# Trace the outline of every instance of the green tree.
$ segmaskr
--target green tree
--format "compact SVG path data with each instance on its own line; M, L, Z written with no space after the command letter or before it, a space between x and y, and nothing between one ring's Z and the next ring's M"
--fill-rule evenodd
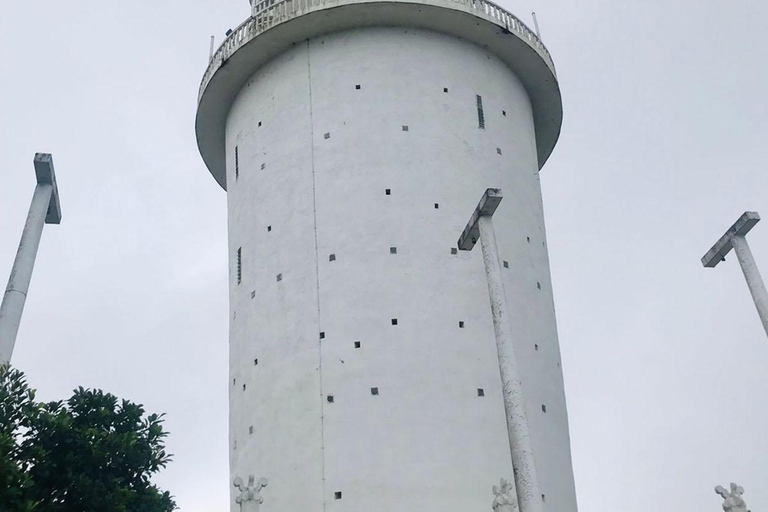
M172 457L164 450L163 415L145 414L143 407L101 391L78 388L66 402L38 403L22 372L3 365L0 369L0 510L5 512L171 512L177 507L171 496L151 483L150 477L166 466Z

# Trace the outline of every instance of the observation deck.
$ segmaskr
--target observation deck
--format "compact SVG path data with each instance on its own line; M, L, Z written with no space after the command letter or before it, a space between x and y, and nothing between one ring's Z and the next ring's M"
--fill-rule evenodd
M533 110L539 166L543 166L557 142L562 122L562 102L554 64L549 52L535 32L514 15L488 0L263 0L252 7L253 15L231 32L211 58L199 88L196 130L198 146L203 159L216 181L226 190L225 153L225 124L230 107L241 88L259 67L299 42L329 33L358 28L378 26L398 26L430 30L459 37L489 50L506 63L515 73L527 90Z

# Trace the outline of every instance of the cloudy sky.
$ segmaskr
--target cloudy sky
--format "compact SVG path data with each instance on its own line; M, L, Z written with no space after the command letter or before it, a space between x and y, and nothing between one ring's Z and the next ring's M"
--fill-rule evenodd
M716 269L702 269L699 259L745 209L768 213L768 77L768 3L756 1L632 0L504 0L501 4L527 21L536 9L544 39L555 60L564 97L565 119L560 143L541 174L580 509L585 512L646 512L650 510L720 511L713 486L735 480L744 486L752 510L768 510L768 344L734 256ZM227 437L227 274L225 193L215 184L197 153L193 127L197 89L207 61L209 38L239 24L248 14L247 0L199 0L69 1L3 2L0 36L0 281L9 272L34 185L32 158L37 151L54 153L64 218L62 225L46 227L14 359L45 400L65 398L76 385L101 388L168 414L169 446L176 459L157 481L173 493L184 512L226 511L228 500ZM768 275L768 222L749 234L753 252Z

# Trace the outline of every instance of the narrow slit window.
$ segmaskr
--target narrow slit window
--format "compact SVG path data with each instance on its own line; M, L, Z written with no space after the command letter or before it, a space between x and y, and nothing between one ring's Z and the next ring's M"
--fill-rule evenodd
M479 397L483 397L485 396L484 391L484 389L480 388L478 388L477 391L477 396Z
M237 181L239 178L239 148L237 145L235 148L235 177Z
M237 249L237 253L236 270L237 282L238 286L241 283L242 279L242 249L241 247Z
M485 129L485 123L483 107L482 98L480 95L476 95L477 108L478 118L478 125L480 129Z

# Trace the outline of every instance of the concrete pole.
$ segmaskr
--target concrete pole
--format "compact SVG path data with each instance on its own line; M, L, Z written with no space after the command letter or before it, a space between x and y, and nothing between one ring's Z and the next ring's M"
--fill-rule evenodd
M59 223L61 216L58 207L58 197L51 156L39 154L35 158L35 166L38 177L38 183L35 189L17 253L0 309L0 365L10 362L16 339L43 229L45 223Z
M513 346L513 339L494 230L491 216L479 216L478 225L492 313L503 391L505 409L518 501L522 512L540 512L542 508L537 476L518 363Z
M517 499L521 512L542 512L543 508L534 457L518 362L514 351L512 331L493 224L492 216L502 197L500 189L488 189L479 204L459 241L459 248L463 250L471 250L478 238L481 244L492 313L500 370L510 449L511 453Z
M711 269L725 260L725 256L733 249L740 264L764 329L768 335L768 293L745 237L748 232L761 220L758 212L745 212L724 234L701 259L703 266Z
M731 243L736 254L741 267L764 329L768 335L768 293L750 249L745 236L732 236Z

